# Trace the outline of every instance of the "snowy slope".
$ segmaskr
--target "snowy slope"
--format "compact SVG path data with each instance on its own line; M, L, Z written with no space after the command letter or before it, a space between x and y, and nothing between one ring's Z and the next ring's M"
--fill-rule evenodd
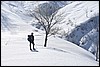
M60 25L58 26L62 28L62 30L59 34L61 35L61 37L69 41L81 46L82 47L83 47L87 50L90 48L92 47L92 48L92 50L89 50L95 53L96 51L96 47L94 47L91 46L96 46L98 42L99 42L97 37L99 37L99 32L97 31L99 27L99 2L97 1L77 1L72 3L68 5L67 5L59 10L57 15L60 15L60 13L62 18L63 16L63 18ZM92 34L95 33L97 34ZM95 38L94 40L92 39ZM86 40L83 40L84 39Z
M95 61L95 56L93 55L89 52L77 46L76 45L69 42L67 42L61 39L52 37L49 38L48 45L45 49L43 46L44 39L44 35L43 32L42 32L38 30L40 32L33 31L34 30L36 29L34 27L33 30L31 30L32 28L31 29L30 25L23 25L25 26L21 26L20 31L19 28L17 34L13 34L13 36L11 33L7 32L1 32L1 65L4 66L36 66L34 65L39 66L60 66L58 65L63 66L98 66L99 64L99 63ZM40 52L31 52L29 49L29 44L27 40L27 35L31 33L29 32L33 32L32 31L34 32L35 40L35 45L36 43L35 48ZM16 20L18 20L17 18Z
M6 4L1 6L1 14L2 12L1 19L1 27L2 25L1 34L1 66L99 66L99 64L96 60L95 62L95 56L89 52L78 46L69 42L64 40L57 37L49 37L47 45L47 47L43 47L44 39L44 35L46 34L42 31L33 27L27 23L26 22L28 21L23 20L19 15L12 11L6 8L9 8ZM35 48L40 52L31 52L29 49L29 44L27 40L27 35L31 33L32 32L34 32L35 40Z
M56 38L52 37L49 38L48 45L45 49L43 46L43 44L44 40L43 42L44 37L43 34L40 34L36 32L34 32L35 40L35 45L36 43L35 48L40 52L31 52L29 49L29 44L27 40L27 35L25 35L29 33L25 33L19 32L20 33L15 35L11 35L7 33L4 33L4 32L0 35L2 36L1 43L1 65L4 66L46 66L44 65L49 66L60 66L58 65L63 66L97 66L100 64L96 61L95 60L95 56L93 55L89 52L76 45L69 42L63 40L57 37Z
M20 17L28 22L34 17L32 17L30 16L29 13L31 11L38 5L43 5L47 3L49 5L51 5L57 8L59 8L63 7L68 4L72 3L72 1L2 1L1 5L2 4L1 6L6 8L6 9L11 11L11 12L15 13L20 16Z
M1 18L1 30L2 32L7 31L11 32L12 33L18 33L20 31L21 32L28 31L26 30L30 31L30 32L35 30L36 28L33 29L31 25L30 27L29 23L28 25L25 20L22 20L22 18L20 16L13 12L9 9L7 9L8 7L4 5L8 5L5 3L2 5L1 6L1 15L2 13Z
M77 1L72 3L68 5L67 5L59 10L56 16L61 15L62 18L63 16L63 20L61 21L62 23L60 24L60 28L61 27L67 32L69 32L77 26L82 24L83 23L84 23L93 17L98 16L99 12L99 2L97 1Z

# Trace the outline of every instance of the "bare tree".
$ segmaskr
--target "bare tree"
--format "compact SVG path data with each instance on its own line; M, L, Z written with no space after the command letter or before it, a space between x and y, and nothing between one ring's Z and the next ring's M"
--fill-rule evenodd
M99 42L97 45L96 57L96 62L99 58Z
M44 7L40 6L36 7L36 9L32 12L35 12L31 14L36 18L34 19L38 20L38 24L39 22L44 29L45 31L46 36L45 34L45 40L44 47L46 47L47 43L47 39L49 34L52 35L53 35L59 31L61 29L59 27L55 27L57 23L59 23L61 20L61 15L57 15L56 17L56 15L58 11L58 9L55 9L57 8L52 6L48 5L50 6L46 5ZM58 19L58 17L59 17L59 18Z
M96 61L98 61L99 58L99 37L97 38L97 43L96 43L97 44L97 49L96 49ZM97 26L96 26L97 31L99 33L99 16L98 15L100 15L98 13L96 14L95 12L94 16L98 16L95 18L95 22L97 22ZM99 36L99 35L98 35Z
M96 62L99 58L99 39L98 37L97 46L96 57ZM99 25L97 28L97 32L99 33Z

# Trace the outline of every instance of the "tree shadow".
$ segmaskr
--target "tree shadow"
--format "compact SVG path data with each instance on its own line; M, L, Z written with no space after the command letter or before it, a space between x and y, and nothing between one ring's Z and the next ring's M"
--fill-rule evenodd
M49 49L62 52L67 53L71 53L62 49L50 47L46 48Z

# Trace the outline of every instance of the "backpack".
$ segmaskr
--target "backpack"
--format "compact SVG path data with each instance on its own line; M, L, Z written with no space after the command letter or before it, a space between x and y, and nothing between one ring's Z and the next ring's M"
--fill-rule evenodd
M31 35L28 35L28 36L27 40L30 41L31 41Z

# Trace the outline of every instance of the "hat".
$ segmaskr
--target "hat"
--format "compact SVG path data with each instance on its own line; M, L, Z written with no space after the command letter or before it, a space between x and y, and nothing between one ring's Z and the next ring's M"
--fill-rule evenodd
M33 34L32 32L31 34Z

